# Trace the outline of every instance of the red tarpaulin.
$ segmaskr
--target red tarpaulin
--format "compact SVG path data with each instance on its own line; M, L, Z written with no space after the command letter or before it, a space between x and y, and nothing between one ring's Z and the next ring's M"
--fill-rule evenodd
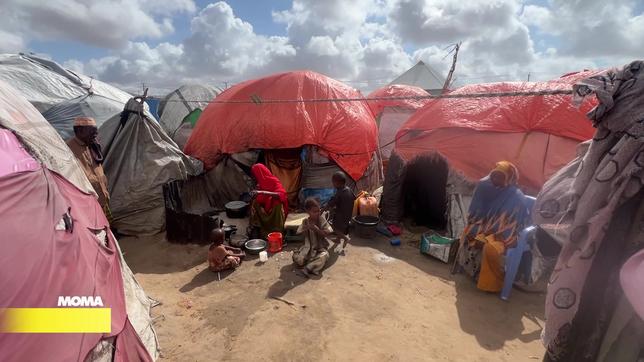
M404 158L408 160L424 152L437 151L447 158L451 165L471 180L477 180L487 174L497 161L508 160L515 163L521 172L520 184L538 190L550 176L574 157L577 144L592 137L595 129L585 115L594 105L594 101L587 101L578 109L571 104L571 95L543 95L539 96L519 96L464 98L444 98L433 101L415 113L401 128L397 136L396 151ZM500 83L469 85L456 90L449 94L499 93L504 92L534 92L572 89L570 82L558 80L550 82L516 83Z
M380 98L403 97L407 97L430 96L427 92L421 88L415 86L394 84L395 85L389 85L378 89L369 94L366 98ZM408 98L406 99L399 99L377 100L378 101L370 100L368 101L373 113L377 116L382 112L385 107L396 107L415 110L421 108L432 100L428 98L418 99Z
M202 114L185 148L186 153L203 161L207 169L212 169L223 154L231 154L254 149L277 149L296 148L305 145L316 145L329 154L332 159L356 181L363 175L377 147L377 130L373 115L365 101L341 101L291 102L295 100L311 100L361 98L360 92L338 81L312 71L297 71L277 74L263 78L244 82L228 89L215 98L217 102L230 102L241 101L246 103L210 103ZM284 103L270 103L270 100L290 100Z

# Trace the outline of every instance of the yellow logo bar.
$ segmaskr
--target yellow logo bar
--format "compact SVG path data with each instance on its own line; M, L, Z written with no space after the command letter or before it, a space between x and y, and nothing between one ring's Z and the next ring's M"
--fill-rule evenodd
M111 308L2 308L0 311L0 333L111 333Z

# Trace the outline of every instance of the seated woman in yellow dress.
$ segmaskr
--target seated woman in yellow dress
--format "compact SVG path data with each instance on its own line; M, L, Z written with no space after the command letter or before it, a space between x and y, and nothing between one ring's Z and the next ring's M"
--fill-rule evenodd
M482 290L496 293L502 289L504 278L504 255L506 250L515 246L519 234L530 222L529 212L524 193L517 187L518 171L512 163L505 161L496 163L496 168L487 176L478 182L468 213L468 223L461 238L461 250L458 261L463 270L474 278L478 277L477 287Z

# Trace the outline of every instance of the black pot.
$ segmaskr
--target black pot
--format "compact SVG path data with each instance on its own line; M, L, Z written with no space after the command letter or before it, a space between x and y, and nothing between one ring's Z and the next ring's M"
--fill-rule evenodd
M225 238L226 240L230 240L232 234L234 234L237 230L237 229L236 225L224 225L222 228L225 234Z
M226 214L228 218L245 218L247 214L249 208L249 204L245 202L241 201L233 201L225 204Z

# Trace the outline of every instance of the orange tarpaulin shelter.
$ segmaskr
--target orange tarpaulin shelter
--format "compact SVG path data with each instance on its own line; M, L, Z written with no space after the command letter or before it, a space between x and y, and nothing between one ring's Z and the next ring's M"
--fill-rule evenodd
M425 97L429 96L429 93L419 87L407 85L393 84L377 89L369 94L366 98L369 98L369 105L376 116L380 115L386 107L394 107L413 110L421 108L432 100L428 98L412 98L415 97ZM372 100L372 98L391 98L389 99ZM406 99L396 99L396 97L403 97Z
M526 95L466 98L445 98L432 101L413 115L399 130L395 150L405 160L410 160L421 154L435 150L446 158L451 167L459 171L469 180L475 181L487 175L499 160L510 160L520 169L520 185L537 191L551 175L575 157L575 151L578 144L593 137L594 129L585 115L594 105L594 101L584 102L579 109L571 104L571 95L554 95ZM460 94L465 95L469 94L571 90L572 84L578 77L564 77L555 81L522 83L516 82L469 85L453 91L449 95Z
M354 101L363 97L360 92L338 81L311 71L293 71L244 82L223 91L203 112L185 148L186 153L203 161L207 170L213 168L224 154L232 154L254 149L290 149L308 145L316 145L355 180L363 176L377 148L377 130L373 115L366 101Z

